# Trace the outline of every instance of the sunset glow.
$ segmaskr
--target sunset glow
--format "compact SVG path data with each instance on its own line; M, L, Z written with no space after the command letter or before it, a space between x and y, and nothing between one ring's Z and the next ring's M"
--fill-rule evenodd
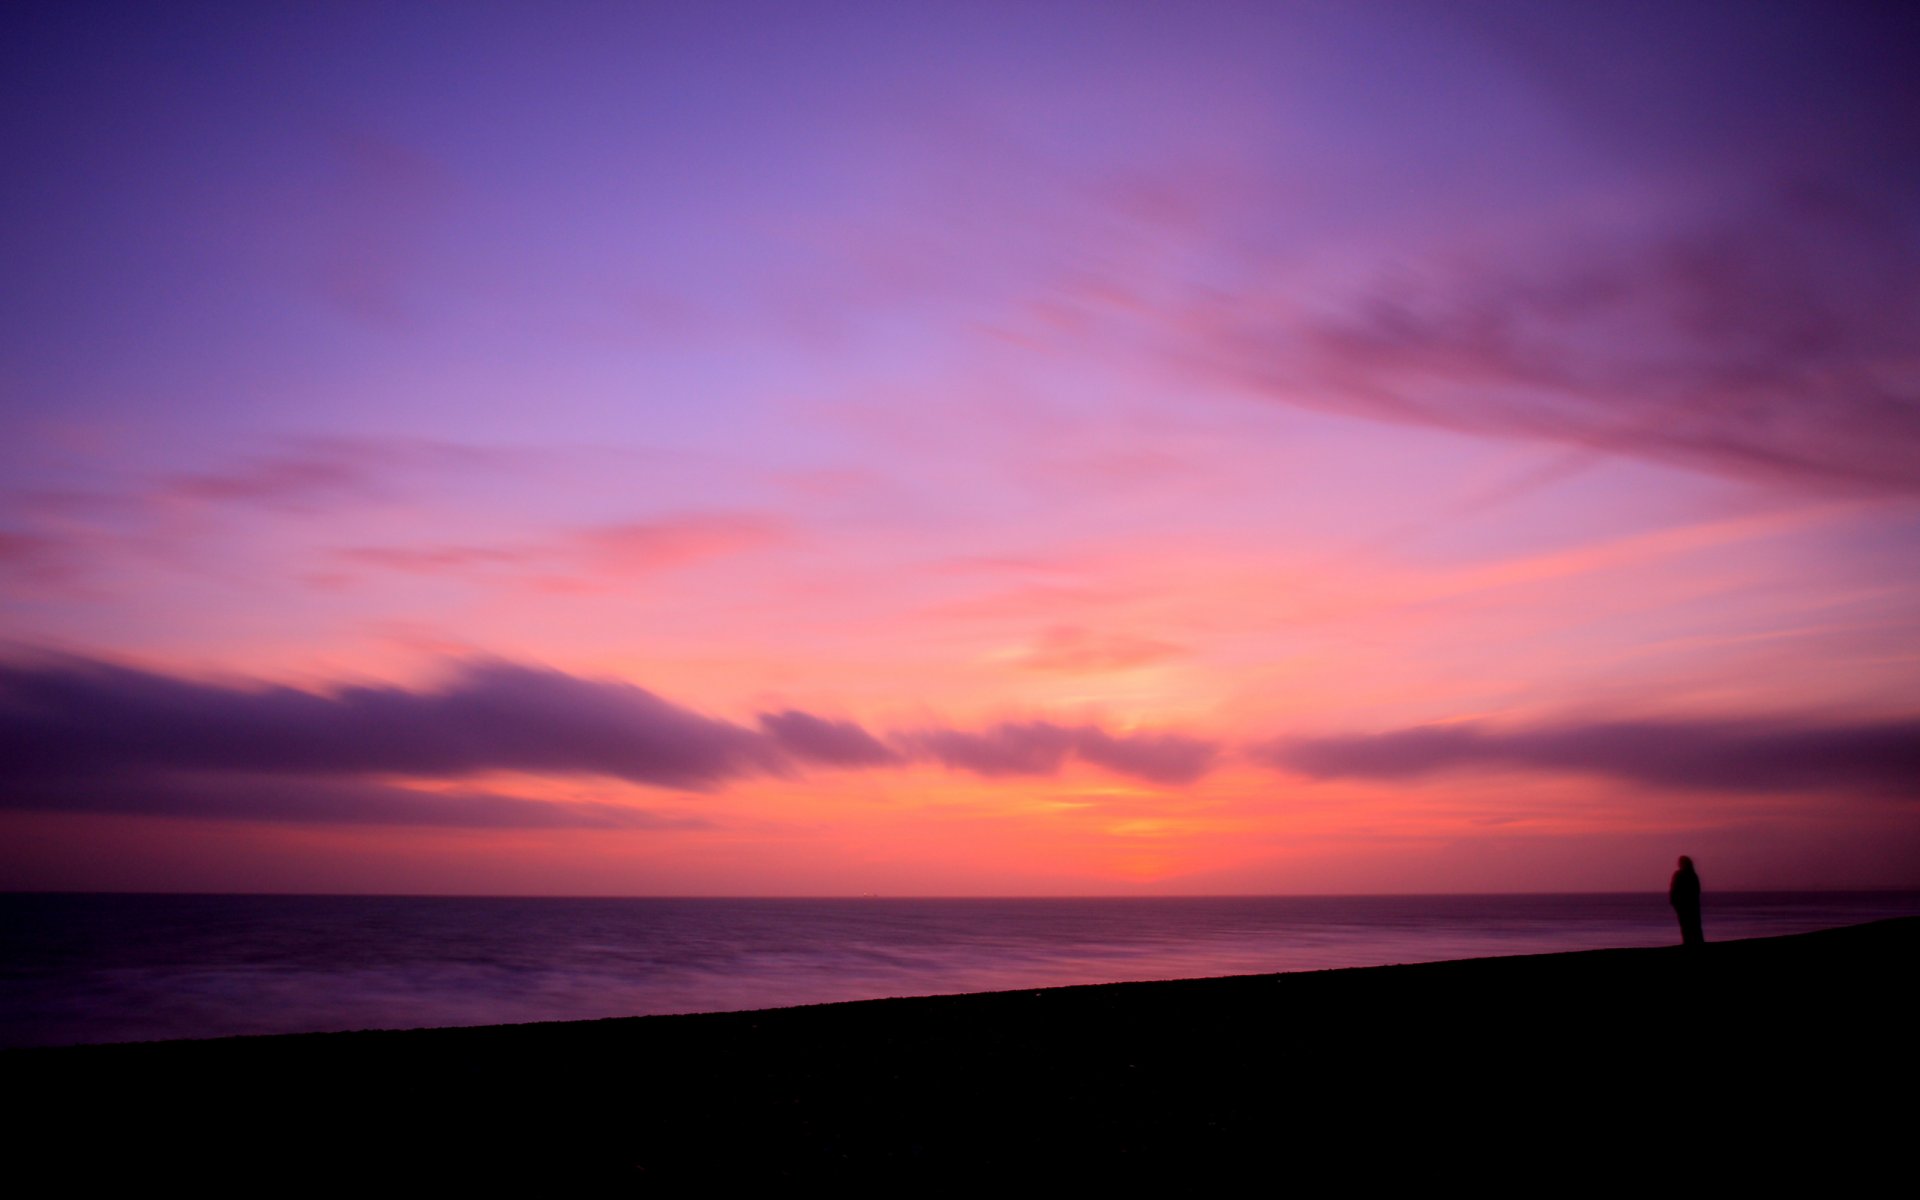
M1865 5L1137 4L266 5L198 16L164 5L8 17L0 528L0 887L43 889L686 895L1353 893L1658 889L1683 851L1714 888L1920 887L1920 105L1911 64L1916 18Z

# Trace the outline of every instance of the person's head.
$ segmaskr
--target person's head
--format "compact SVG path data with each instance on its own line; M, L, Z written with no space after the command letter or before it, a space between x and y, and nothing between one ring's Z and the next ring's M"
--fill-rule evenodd
M1693 862L1689 856L1681 855L1678 860L1678 865L1681 870L1691 871L1694 869Z

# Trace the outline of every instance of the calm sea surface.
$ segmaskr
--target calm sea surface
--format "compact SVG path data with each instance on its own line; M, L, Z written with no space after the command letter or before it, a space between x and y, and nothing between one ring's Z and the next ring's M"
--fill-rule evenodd
M1662 895L1032 899L620 899L0 894L0 1047L350 1029L467 1025L757 1008L868 998L1310 969L1677 942L1677 928ZM1719 894L1709 896L1705 924L1710 940L1798 932L1920 912L1920 892Z

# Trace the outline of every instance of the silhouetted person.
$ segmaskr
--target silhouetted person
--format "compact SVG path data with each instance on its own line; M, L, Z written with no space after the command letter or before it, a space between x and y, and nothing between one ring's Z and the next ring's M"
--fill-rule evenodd
M1684 946L1698 946L1704 944L1701 916L1701 884L1690 857L1681 856L1678 861L1678 868L1672 876L1669 891L1669 902L1676 912L1681 928Z

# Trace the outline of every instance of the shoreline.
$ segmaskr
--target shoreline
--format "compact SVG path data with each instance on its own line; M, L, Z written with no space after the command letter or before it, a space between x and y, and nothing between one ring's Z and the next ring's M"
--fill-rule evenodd
M375 1029L409 1029L733 1011L875 998L957 994L1107 982L1165 980L1665 944L1678 939L1663 896L1631 893L1615 895L1384 897L1192 897L869 901L404 899L327 896L0 896L9 979L0 990L0 1049ZM1772 936L1920 913L1920 891L1898 893L1717 893L1707 923L1716 940Z
M1908 967L1920 957L1920 917L1810 933L1681 947L1597 950L1302 972L843 1002L788 1008L482 1027L259 1036L6 1050L0 1060L31 1110L18 1134L28 1156L80 1157L94 1176L248 1179L282 1175L290 1161L325 1176L620 1184L730 1180L907 1182L932 1176L1168 1177L1266 1161L1279 1135L1318 1170L1365 1167L1387 1138L1406 1167L1504 1130L1537 1151L1632 1153L1654 1131L1694 1123L1696 1135L1725 1138L1788 1137L1803 1150L1840 1136L1835 1113L1849 1113L1850 1134L1884 1132L1889 1154L1903 1141L1908 1113L1856 1111L1877 1078L1905 1092L1915 1063Z

